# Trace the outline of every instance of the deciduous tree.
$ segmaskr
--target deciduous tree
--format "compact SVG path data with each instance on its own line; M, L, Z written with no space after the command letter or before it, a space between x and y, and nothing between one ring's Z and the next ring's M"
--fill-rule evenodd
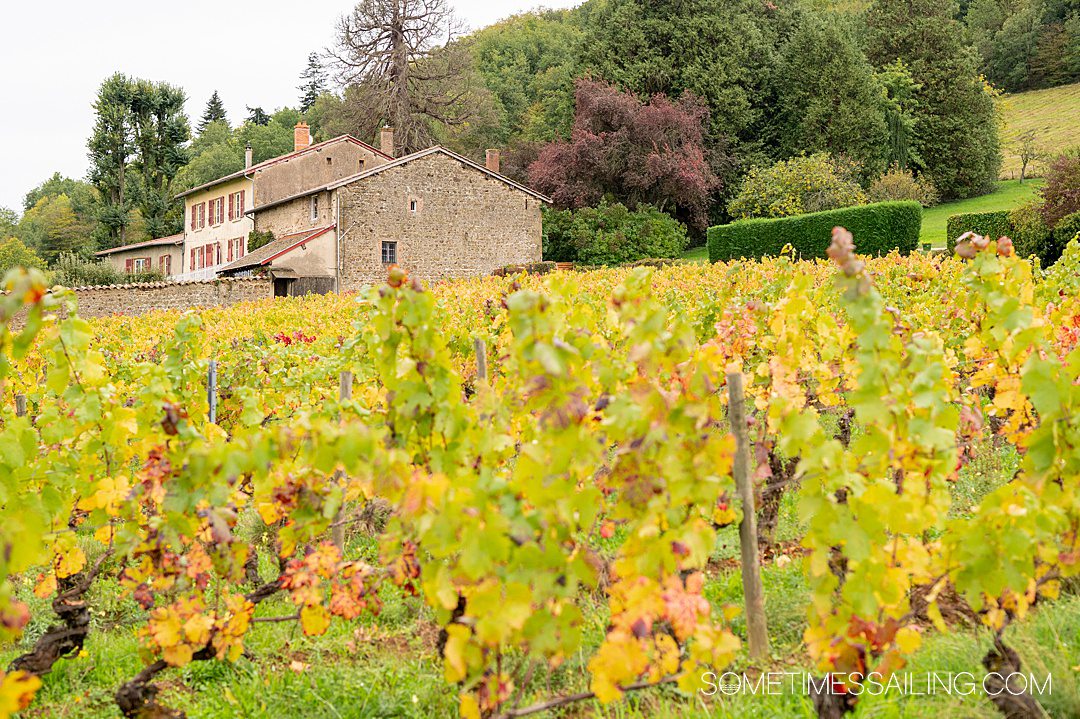
M173 198L170 183L188 159L186 145L190 135L188 120L183 112L184 94L180 89L167 84L129 78L118 72L103 83L94 106L97 118L93 133L88 143L91 165L88 177L100 195L98 219L105 230L101 233L104 246L111 247L129 242L128 229L136 217L132 214L137 210L147 233L159 237L179 230L182 208Z
M758 217L784 217L863 204L867 201L866 195L854 178L854 167L822 153L807 156L802 156L779 162L767 168L751 168L738 193L727 208L732 216L740 219Z
M708 198L720 184L704 145L708 108L691 93L685 93L677 102L660 95L646 101L601 82L580 79L577 84L575 120L570 140L558 140L545 147L529 170L530 180L537 189L550 195L557 206L571 208L592 206L608 195L632 208L643 202L675 215L700 230L706 226Z
M181 192L206 183L244 168L244 150L235 130L229 127L227 123L219 121L210 124L192 143L190 149L191 160L179 172L173 184L176 191Z
M96 120L92 135L88 143L90 163L89 179L99 191L102 203L98 218L104 228L106 246L125 244L134 204L132 194L133 179L128 171L135 148L130 109L132 100L132 81L124 75L118 73L103 81L94 104Z
M137 172L138 208L151 237L162 237L181 231L183 222L183 205L173 199L172 181L189 159L186 143L190 138L190 127L184 111L185 93L179 88L168 84L139 80L134 83L130 110L135 154L134 168Z
M9 237L5 240L0 240L0 278L13 267L20 267L45 269L46 263L35 252L16 237Z
M19 215L13 210L9 208L0 206L0 240L15 236L19 220Z
M568 135L573 121L574 79L579 72L578 63L583 30L579 11L545 10L516 15L479 31L473 36L470 48L482 79L494 95L500 119L498 141L503 147L514 138L546 142Z
M1080 212L1080 149L1076 149L1061 154L1051 161L1045 177L1045 184L1040 190L1043 200L1041 214L1048 228L1054 229L1060 220L1073 213Z
M260 162L292 152L294 148L294 127L302 118L301 112L292 108L281 108L272 114L265 125L247 124L237 130L238 147L242 148L248 144L252 145L254 162Z
M94 244L91 235L93 228L89 223L81 220L74 210L70 200L65 194L54 196L46 196L39 200L36 205L25 213L20 221L19 236L25 243L33 248L46 262L52 262L63 252L73 252L87 257L93 252Z

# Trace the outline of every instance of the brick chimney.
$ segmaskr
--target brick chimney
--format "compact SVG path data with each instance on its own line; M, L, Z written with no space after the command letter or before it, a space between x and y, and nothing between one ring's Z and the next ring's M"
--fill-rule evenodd
M250 168L253 163L253 149L250 142L246 144L245 151L245 169Z
M294 129L294 151L302 150L310 146L311 142L309 127L306 123L301 121L297 123Z
M486 149L486 158L485 165L487 169L498 174L500 171L500 151L497 149Z
M383 153L391 157L394 157L394 129L387 125L380 130L380 148Z

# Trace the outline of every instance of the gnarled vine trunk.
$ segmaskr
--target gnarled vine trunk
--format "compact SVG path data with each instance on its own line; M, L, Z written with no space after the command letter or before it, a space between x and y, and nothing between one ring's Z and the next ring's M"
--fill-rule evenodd
M14 659L9 666L9 671L21 670L39 676L47 674L59 659L77 653L82 649L90 628L90 612L83 598L100 569L104 556L91 570L67 577L58 580L58 592L52 603L52 609L61 622L50 627L38 640L32 650Z
M1014 650L1003 643L999 633L994 637L994 645L985 656L982 663L989 673L985 679L984 687L990 700L1006 719L1044 719L1049 716L1035 698L1028 692L1027 683L1020 675L1021 663L1018 655Z

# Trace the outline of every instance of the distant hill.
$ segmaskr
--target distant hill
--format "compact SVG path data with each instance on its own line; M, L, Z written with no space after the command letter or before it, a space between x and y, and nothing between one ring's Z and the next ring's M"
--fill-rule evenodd
M1036 133L1036 141L1044 151L1054 153L1073 147L1080 146L1080 82L1056 87L1001 96L999 103L1005 125L1002 135L1002 145L1004 160L1001 172L1001 178L1011 179L1019 177L1021 164L1018 152L1018 138L1024 133L1033 129ZM1037 163L1035 170L1037 174L1042 170Z

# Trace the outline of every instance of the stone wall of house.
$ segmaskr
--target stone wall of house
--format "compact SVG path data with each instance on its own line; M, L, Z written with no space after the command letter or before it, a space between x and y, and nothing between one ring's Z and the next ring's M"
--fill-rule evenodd
M230 306L244 301L259 300L273 297L273 282L268 278L227 278L217 280L179 283L165 282L75 288L80 317L89 318L119 314L137 316L153 310L216 306Z
M333 225L335 221L335 209L332 204L333 193L324 191L296 199L258 212L255 216L255 230L259 232L272 232L276 238ZM317 197L317 216L313 218L312 197Z
M336 190L337 200L341 205L339 234L343 248L342 292L386 279L386 267L382 261L382 242L396 242L396 262L415 276L426 281L465 276L486 275L503 266L541 261L541 202L536 197L449 156L436 152L388 169Z
M352 175L388 161L380 155L352 141L343 140L269 165L257 171L255 178L255 208Z

